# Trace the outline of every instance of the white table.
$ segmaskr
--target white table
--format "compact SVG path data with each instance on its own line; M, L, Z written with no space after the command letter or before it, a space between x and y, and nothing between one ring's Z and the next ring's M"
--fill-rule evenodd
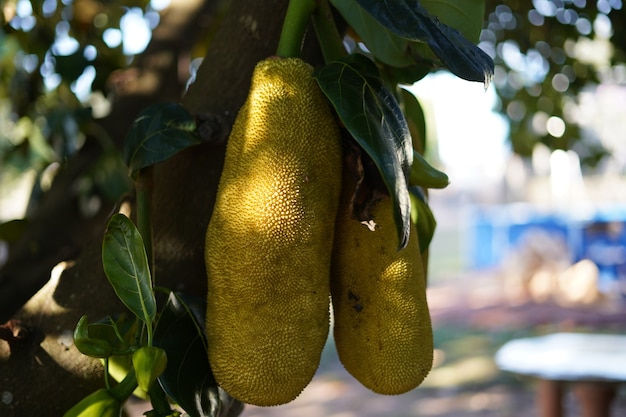
M538 378L537 403L541 417L563 417L562 398L566 383L570 381L584 417L608 417L619 383L626 381L626 336L620 335L578 333L557 333L548 335L513 340L503 345L496 354L495 360L498 367L502 370Z

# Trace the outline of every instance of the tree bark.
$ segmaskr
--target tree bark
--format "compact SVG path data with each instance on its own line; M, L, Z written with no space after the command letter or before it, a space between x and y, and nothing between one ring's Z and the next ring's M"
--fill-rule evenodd
M155 29L151 43L130 68L114 72L109 81L114 104L109 115L92 123L94 133L88 136L84 146L63 167L56 177L50 190L45 193L36 210L28 216L28 226L19 240L10 246L8 262L0 269L0 324L10 318L49 278L50 271L58 262L76 257L84 245L96 238L119 196L110 199L103 193L94 196L100 199L100 207L94 212L87 213L81 209L81 196L77 186L84 180L90 180L93 175L88 173L110 149L104 149L103 141L115 149L121 149L125 135L138 113L150 104L166 101L180 101L188 73L184 64L188 66L190 51L201 27L199 22L216 7L216 1L188 0L174 0L164 12L159 26Z
M8 417L27 415L60 415L81 398L103 385L101 362L82 356L72 343L72 331L81 315L86 314L92 321L124 311L103 274L101 262L101 243L104 224L100 219L95 238L85 245L75 262L66 264L61 274L53 278L14 315L27 332L26 336L10 343L0 340L0 392L4 396L0 406L0 415ZM225 145L204 144L186 151L155 167L154 223L156 280L158 285L205 297L206 283L203 256L204 232L209 219L222 166ZM218 115L231 123L246 96L252 70L257 61L274 53L288 0L263 1L234 0L231 4L215 37L195 83L190 88L183 102L191 113Z
M206 292L206 275L204 261L204 245L205 233L215 199L215 194L223 164L225 144L209 144L189 149L155 167L154 228L156 271L157 284L171 280L177 284L172 288L204 296ZM231 125L248 92L252 72L257 62L273 54L276 49L287 2L283 0L264 1L262 5L250 1L238 0L232 2L230 9L213 41L212 46L198 71L197 81L190 86L183 100L183 104L191 114L210 115L225 119L227 126Z

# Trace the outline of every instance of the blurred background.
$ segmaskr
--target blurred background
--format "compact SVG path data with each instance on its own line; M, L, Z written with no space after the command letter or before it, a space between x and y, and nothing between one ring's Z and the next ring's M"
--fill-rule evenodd
M446 189L430 191L430 204L439 225L430 249L428 295L435 332L435 367L420 389L398 397L383 397L368 392L349 377L338 362L330 339L318 375L298 400L285 406L268 409L246 407L245 417L280 415L352 417L357 416L535 416L535 380L499 370L493 357L505 342L518 338L560 332L624 333L626 326L626 184L626 14L621 0L487 0L479 46L495 60L495 73L490 86L463 81L444 71L432 73L411 87L423 107L427 124L427 160L449 175L451 183ZM95 236L113 201L131 188L118 148L136 111L155 101L176 100L193 75L228 1L142 0L101 2L94 0L3 0L0 4L0 302L4 317L43 284L41 271L49 271L61 256L73 256L85 241ZM621 388L613 405L616 415L626 415L626 393ZM571 415L581 415L573 396L567 393L564 403ZM141 412L143 403L130 404L132 412ZM459 3L468 8L479 2L467 1ZM47 234L32 224L46 225ZM41 237L55 234L54 242ZM171 80L166 89L159 80Z

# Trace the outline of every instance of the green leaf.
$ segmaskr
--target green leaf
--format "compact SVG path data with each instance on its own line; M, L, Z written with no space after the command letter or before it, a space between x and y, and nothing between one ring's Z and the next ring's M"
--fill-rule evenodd
M133 353L132 358L132 362L138 386L145 392L149 392L155 381L165 370L167 366L167 353L162 349L155 346L142 346Z
M436 227L436 220L426 200L426 198L422 190L418 187L409 187L411 202L411 220L415 225L417 230L420 248L420 252L422 253L427 250L432 240Z
M121 415L122 406L121 402L117 399L106 389L102 388L90 394L81 400L69 410L64 413L63 417L115 417Z
M85 57L84 48L80 48L75 52L68 55L60 55L52 54L55 62L55 70L61 77L65 81L69 84L75 81L83 72L86 67L91 64Z
M129 341L122 339L121 336L124 330L118 327L118 323L114 322L112 318L109 317L103 321L90 324L89 323L88 330L89 337L97 338L106 340L113 347L113 355L117 355L131 352ZM123 326L127 326L127 324L123 322ZM133 321L125 320L131 323Z
M418 0L356 0L360 6L376 19L381 24L400 37L415 42L425 42L450 71L461 78L471 81L479 81L488 84L494 72L494 65L492 59L483 51L464 37L458 30L444 24L422 7Z
M114 214L109 221L103 238L102 254L102 260L105 274L117 295L127 308L150 327L156 315L156 303L153 291L147 257L142 238L132 221L122 214Z
M466 38L474 44L478 43L483 24L485 12L485 0L420 0L420 4L441 22L456 29Z
M394 215L400 248L404 248L408 242L410 214L410 203L406 181L412 161L413 153L409 130L401 110L392 93L383 86L377 68L374 63L363 55L351 55L340 61L335 61L313 73L322 90L334 107L342 122L361 147L374 161L390 194L393 203Z
M139 170L165 160L173 156L177 153L191 146L202 143L195 130L195 121L182 105L175 103L158 103L142 111L131 127L125 139L124 148L124 158L130 172L130 176L135 178Z
M415 152L410 174L409 184L413 186L420 186L426 188L434 188L439 189L447 187L449 184L448 176L444 173L431 166L419 153Z
M84 314L77 324L73 334L74 345L82 354L96 358L106 358L112 355L112 345L106 340L95 337L90 337L89 332L88 317Z
M206 342L203 331L204 327L205 301L197 298L192 299L171 293L158 320L154 336L154 345L164 349L168 356L168 365L164 373L158 378L166 393L192 417L207 417L227 416L234 417L240 413L228 414L242 408L242 404L228 396L223 390L219 389L213 375L207 357Z
M426 149L426 127L425 116L421 105L415 95L402 87L400 91L404 112L412 138L412 142L414 150L423 155Z
M336 8L361 39L375 58L385 64L395 67L406 67L414 64L414 60L409 54L409 41L398 36L388 30L361 7L353 0L331 0L331 4Z
M368 13L353 0L330 0L333 4L356 33L367 48L367 52L373 56L378 62L384 65L392 80L402 84L412 84L426 76L432 69L441 66L441 62L428 47L425 43L410 41L401 37L389 30Z
M433 68L433 65L426 63L423 63L401 68L393 67L387 67L386 70L391 80L396 84L411 85L427 76ZM414 50L414 45L412 45L412 50Z
M2 240L9 243L13 243L20 239L22 235L29 225L29 221L26 219L15 219L0 224L0 240Z
M110 389L110 394L121 402L125 402L133 393L138 387L134 369L131 367L124 379Z

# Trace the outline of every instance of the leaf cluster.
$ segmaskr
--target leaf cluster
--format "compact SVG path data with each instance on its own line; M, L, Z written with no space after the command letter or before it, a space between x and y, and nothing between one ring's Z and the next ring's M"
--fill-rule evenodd
M233 399L216 385L207 359L206 342L203 328L205 304L202 300L168 291L167 302L158 313L155 294L142 238L132 221L123 214L117 214L111 217L103 240L102 259L106 276L119 298L128 309L132 316L122 315L116 319L109 317L97 323L89 323L86 315L81 318L74 332L75 345L83 355L104 359L107 390L120 406L132 393L149 397L154 408L149 415L163 417L181 415L170 407L170 401L179 406L190 416L236 416L241 410L242 404ZM103 394L99 390L97 395L89 396L93 402L83 400L68 412L66 416L93 407L95 403L102 401ZM112 376L120 383L113 387L109 381Z
M444 188L448 182L447 176L430 165L422 156L426 145L424 115L418 100L401 86L404 82L413 82L435 68L446 67L462 78L487 83L493 71L491 60L457 30L437 18L417 0L378 1L353 0L332 2L342 19L346 21L357 47L329 59L326 65L316 70L314 76L356 146L363 151L363 162L375 170L366 180L392 198L400 248L407 244L411 220L417 225L422 252L428 248L435 226L435 221L427 202L427 188ZM162 307L158 307L151 261L151 238L149 218L151 208L140 204L149 204L150 198L138 195L137 226L123 214L113 215L109 221L102 244L102 262L108 281L130 314L90 324L85 316L77 324L74 343L83 354L104 360L106 392L99 391L84 399L75 407L89 407L96 403L108 408L120 406L132 393L148 396L154 408L149 414L161 417L179 415L170 405L176 404L191 416L237 416L243 405L219 388L213 376L207 358L207 342L204 331L205 301L166 290L167 300ZM151 175L150 167L201 141L194 119L179 104L165 103L149 107L136 119L126 138L124 154L130 177L138 184ZM431 7L445 7L446 2L431 1ZM318 13L316 27L327 27ZM120 381L116 386L110 382L110 375ZM79 415L74 408L66 415ZM137 187L138 194L146 191Z
M433 214L418 216L419 212L429 212L424 192L417 192L418 188L444 188L448 183L447 176L430 165L422 156L426 146L424 116L418 100L401 86L414 83L436 69L446 68L462 79L489 84L494 71L493 60L467 38L477 39L480 31L484 3L480 1L464 2L460 5L445 1L420 2L415 0L381 1L359 0L331 0L332 5L347 25L348 30L343 39L353 45L344 57L331 57L327 65L316 71L315 76L322 90L332 104L343 125L376 167L385 187L382 191L389 194L392 200L400 250L407 244L412 211L414 221L418 223L420 241L429 243L434 232ZM422 210L410 210L412 192L423 204ZM463 29L463 33L444 22L454 24Z
M541 144L550 149L573 150L577 152L584 168L591 169L608 156L611 151L580 123L580 119L573 110L579 103L580 92L591 90L600 83L623 83L623 67L626 62L625 14L621 2L567 1L522 2L514 0L490 0L486 2L487 17L484 30L481 36L481 43L494 59L495 65L494 83L500 100L497 110L507 118L510 124L510 140L514 152L524 157L530 157L536 145ZM560 119L564 122L565 129L555 133L546 128L546 122L551 116ZM590 48L588 53L584 53L585 47Z

